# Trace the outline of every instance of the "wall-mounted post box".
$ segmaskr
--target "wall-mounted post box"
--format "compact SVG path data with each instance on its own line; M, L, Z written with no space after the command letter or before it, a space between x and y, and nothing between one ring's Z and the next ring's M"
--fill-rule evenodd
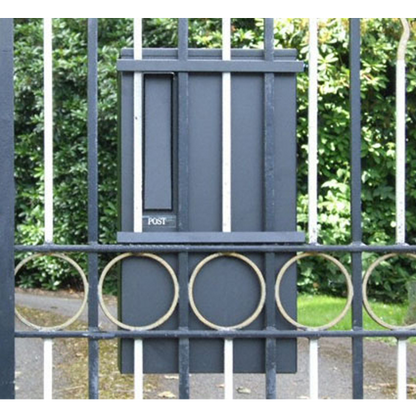
M177 49L144 49L142 60L133 60L133 49L124 49L118 62L119 78L120 229L117 240L121 243L162 245L167 249L158 253L178 275L184 272L179 263L185 259L188 280L199 263L215 252L228 252L227 247L258 247L253 251L238 251L261 271L266 283L266 301L261 313L246 327L238 330L292 329L277 311L274 295L274 283L279 269L294 254L274 252L271 257L261 247L304 242L304 233L297 232L296 207L296 74L304 69L294 50L274 50L274 60L264 60L263 50L232 50L231 61L222 61L220 50L189 50L187 61L179 58ZM230 256L221 256L203 265L193 287L194 301L203 316L220 326L229 327L244 320L255 310L261 296L261 288L254 269L249 263ZM120 266L119 320L130 325L141 326L155 321L167 311L173 296L172 280L164 267L148 258L127 258ZM133 129L134 71L144 74L141 101L143 112L143 202L142 233L133 233L133 176L134 164ZM231 74L231 113L230 204L231 232L223 232L223 105L222 76L225 72ZM144 372L149 373L178 373L178 339L144 339ZM223 369L223 340L210 338L190 338L190 371L197 373L221 373ZM263 373L265 369L265 338L234 340L234 372L239 373ZM296 339L277 340L275 350L278 373L296 372ZM191 308L186 309L189 316L182 323L178 307L169 319L155 330L214 330L201 321ZM288 271L282 290L286 310L296 318L296 265ZM133 340L122 340L120 344L121 372L133 372ZM184 247L185 256L179 261L180 249L168 250L179 245ZM204 245L211 248L204 253Z

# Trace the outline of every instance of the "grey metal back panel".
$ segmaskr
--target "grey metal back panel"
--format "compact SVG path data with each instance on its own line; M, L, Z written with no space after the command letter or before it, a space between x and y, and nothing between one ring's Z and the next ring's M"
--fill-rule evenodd
M258 231L263 229L264 218L263 195L263 121L264 117L263 106L263 92L264 76L260 74L249 74L247 75L233 75L232 80L232 123L231 127L232 135L232 199L231 203L232 209L232 231Z
M221 78L219 74L214 75L204 74L206 75L194 74L189 77L189 204L189 231L221 231L222 193L221 158L222 141L221 136Z
M182 105L181 96L177 94L177 74L145 77L145 90L157 93L159 97L144 97L154 105L145 107L144 143L154 140L150 153L145 151L144 166L159 166L163 174L146 177L153 171L145 167L144 220L144 232L177 232L178 217L189 219L180 231L195 232L222 232L222 78L220 72L189 72L187 89L188 119L188 154L186 176L188 189L186 202L178 200L178 161L183 155L177 154L178 108ZM274 171L272 191L265 188L265 78L263 73L232 73L232 173L231 207L232 232L286 231L296 233L296 73L275 73L273 86L274 131L271 135L275 150L273 158ZM245 319L256 307L260 294L259 284L252 269L240 260L226 257L217 259L207 264L200 272L194 288L196 304L206 318L220 325L230 326ZM126 323L142 325L153 321L166 310L172 297L172 286L166 271L149 261L141 259L130 259L121 266L120 317ZM120 150L121 154L121 229L123 238L133 231L133 72L121 72ZM190 339L190 371L200 373L219 373L223 371L223 341L219 339ZM178 372L178 340L145 340L144 345L144 371L151 373ZM234 372L239 373L263 373L265 369L265 341L260 339L235 339L234 344ZM296 340L276 341L277 372L296 372ZM296 317L296 269L292 266L283 285L283 295L287 310ZM133 372L133 346L131 341L124 339L121 343L121 371ZM175 59L178 55L173 51L144 51L145 59ZM260 60L258 51L233 51L233 60ZM220 60L221 54L216 51L190 51L190 56L208 60ZM244 253L265 274L266 265L264 254ZM266 198L273 198L274 211L272 224L265 228ZM209 254L189 253L189 273ZM268 325L264 311L246 329L263 329ZM188 326L190 330L207 328L190 310ZM274 262L274 277L291 254L276 254ZM273 327L283 329L291 328L274 307L275 314ZM160 329L177 329L179 325L177 312ZM275 59L296 60L292 51L275 52ZM178 273L177 254L162 255ZM164 227L156 222L150 224L148 218L169 219ZM172 172L172 188L163 192L169 182L168 171ZM127 50L123 52L123 59L132 59L131 51ZM169 206L169 197L173 201L171 210ZM170 163L169 151L173 151Z

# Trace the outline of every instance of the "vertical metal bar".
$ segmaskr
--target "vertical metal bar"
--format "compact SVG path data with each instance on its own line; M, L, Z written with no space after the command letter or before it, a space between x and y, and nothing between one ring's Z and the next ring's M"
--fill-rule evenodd
M88 240L90 244L98 243L98 112L97 108L98 94L98 19L89 17L88 22L88 139ZM90 331L99 331L98 286L98 255L95 253L89 253L88 258L89 292L88 307L88 319ZM99 341L90 339L88 342L89 348L89 399L99 399Z
M178 227L179 231L185 231L189 230L189 74L181 71L178 75ZM179 60L184 61L188 59L188 18L179 18L179 46L178 48Z
M53 243L54 232L53 221L53 58L52 54L53 48L52 42L53 36L52 18L44 18L43 38L44 54L44 223L44 235L45 243ZM48 400L52 399L53 385L53 339L44 339L44 399Z
M407 19L401 19L403 27L403 33L400 41L397 55L396 74L396 244L405 244L405 231L406 227L405 216L405 183L406 181L405 174L406 152L405 148L406 142L406 127L405 123L406 111L406 71L405 56L407 44L410 35L410 31Z
M319 342L317 338L311 338L309 341L309 381L310 399L314 400L318 400L319 382L318 364L319 346Z
M222 232L231 232L231 73L223 73L222 76ZM222 37L223 41L222 54L222 60L231 60L231 18L222 18Z
M410 28L407 19L403 18L401 20L403 28L403 32L400 40L397 54L396 73L396 244L404 244L406 239L406 223L405 200L406 178L405 168L406 162L406 63L405 58L407 45L410 35ZM397 395L398 399L407 399L407 380L406 361L407 339L398 339L397 350L398 363L397 364Z
M398 338L397 341L397 400L407 400L407 340Z
M274 122L275 116L274 93L275 87L274 76L273 72L265 74L264 86L265 90L264 99L265 99L264 106L264 169L265 211L265 231L273 231L275 227L275 188L274 184L275 178L275 126ZM274 47L274 40L273 25L274 19L265 19L265 60L270 61L274 59L273 55Z
M354 292L354 298L352 304L352 326L354 331L359 331L363 329L362 293L361 291L362 279L362 253L352 253L352 276ZM354 337L352 340L352 391L353 399L364 399L364 340L359 337Z
M179 60L184 61L188 60L188 41L189 37L188 18L179 18L178 27L178 38L179 42L178 47Z
M274 167L275 155L275 125L274 121L275 117L274 93L275 87L274 74L268 72L264 77L264 188L264 198L265 204L264 213L265 217L264 226L265 231L273 231L275 228L275 171ZM265 275L267 288L266 311L266 327L269 329L275 327L275 303L274 296L275 274L275 253L267 253L265 256ZM276 399L276 369L277 365L276 356L276 340L272 338L266 340L265 368L266 374L266 399ZM264 59L269 62L274 60L274 18L266 18L264 21Z
M318 233L318 217L317 210L318 190L317 186L318 170L317 172L318 164L318 35L317 18L309 18L309 64L308 111L308 201L308 227L309 243L317 243Z
M229 400L233 399L233 339L224 339L224 399Z
M351 205L352 241L358 243L362 243L362 226L361 203L361 109L360 54L361 41L360 18L352 18L350 21L350 110L351 159Z
M179 341L179 399L189 399L190 395L190 386L189 373L190 369L189 365L190 347L189 338L181 338Z
M189 141L189 74L184 72L178 73L178 227L179 231L185 231L189 230ZM182 18L179 21L179 60L188 60L188 19Z
M188 289L189 262L188 253L179 253L179 282L180 286L179 305L179 328L182 330L187 330L188 328L189 311L188 294L187 287ZM190 381L189 377L190 369L190 343L188 338L181 338L179 341L179 399L189 399L190 395Z
M316 244L318 240L318 210L317 206L318 198L318 104L318 27L316 18L309 18L309 69L308 73L309 77L308 98L308 199L308 236L310 244ZM309 339L309 375L310 399L318 399L318 339Z
M143 157L142 153L143 141L143 107L142 103L143 83L143 74L135 71L134 76L134 128L134 184L134 227L134 232L142 232L143 198L142 194L143 190ZM134 18L134 59L138 60L142 59L142 19L138 18Z
M350 121L351 161L351 236L353 244L362 244L361 191L361 102L360 79L360 49L361 45L360 22L359 18L350 19ZM352 305L352 325L354 330L362 330L363 326L362 295L362 253L352 253L352 276L354 292L354 297ZM364 369L363 360L363 339L355 336L352 340L352 367L353 399L362 399L364 394L363 379L363 373Z
M189 105L189 75L181 72L178 76L178 92L179 96L178 123L178 192L179 196L178 213L178 217L179 231L185 231L189 230L188 199L189 199L188 188L189 182L188 178L189 136L188 131L189 117L188 113ZM183 330L188 330L189 312L188 288L189 266L189 260L188 253L179 253L179 282L180 286L179 307L179 328ZM190 395L190 381L189 377L190 369L190 342L188 338L181 338L179 341L179 399L189 399ZM188 39L189 35L187 18L179 18L179 33L178 56L179 60L184 61L188 59Z
M222 76L222 232L231 232L231 73L223 73ZM233 339L224 339L224 386L225 399L233 399ZM231 60L231 18L222 18L222 60Z
M134 340L134 396L135 400L143 400L143 340L139 338Z
M98 111L97 107L98 101L98 19L89 17L88 22L88 239L90 243L94 243L98 242L98 143ZM89 272L89 283L91 292L91 280L93 276ZM93 318L98 324L98 315L94 313ZM95 300L95 304L98 305L97 296L94 296ZM91 303L94 299L89 299L89 305L91 310ZM99 312L95 309L94 312Z
M265 274L267 291L266 292L266 308L265 312L266 316L266 325L267 329L271 329L275 328L275 306L274 289L276 277L275 270L275 253L265 253ZM266 380L266 399L277 399L277 389L276 376L277 368L276 345L276 339L270 338L266 340L265 364Z
M268 61L273 61L274 59L274 18L265 18L264 21L264 59Z
M1 237L0 252L0 359L0 399L13 399L15 395L15 372L14 307L14 219L15 197L14 170L14 82L13 43L14 39L13 32L13 19L1 18L0 23L0 149L0 164L2 172L0 176L0 187L2 201L0 205L0 233Z
M43 380L44 396L43 396L45 400L52 400L53 396L53 339L44 339L43 344L44 369Z
M142 73L135 72L134 75L134 126L133 130L134 142L134 177L133 181L134 185L134 194L133 198L134 202L133 227L135 232L142 232L143 200L142 192L143 190L143 155L142 151L143 141L143 110L142 105L143 81L143 77ZM143 399L143 339L136 339L134 342L134 395L135 399ZM142 18L134 18L134 59L142 59Z
M53 83L52 74L53 70L52 55L52 18L44 18L44 29L43 33L44 39L43 43L44 47L44 171L44 218L45 236L44 234L45 243L53 243L53 157Z

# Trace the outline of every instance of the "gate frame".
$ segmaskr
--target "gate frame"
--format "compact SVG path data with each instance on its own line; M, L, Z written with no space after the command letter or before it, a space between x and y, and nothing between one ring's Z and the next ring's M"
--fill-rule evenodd
M88 42L88 94L88 134L89 152L88 156L89 216L89 243L82 245L69 245L47 244L34 246L24 245L14 245L14 218L15 188L14 184L13 69L13 19L0 19L0 115L0 154L2 202L0 206L0 233L2 240L0 247L0 332L1 336L0 349L0 398L15 398L15 338L38 338L43 339L66 338L88 338L90 347L89 362L90 398L98 398L98 340L118 338L144 339L153 338L171 338L179 340L180 397L189 399L189 338L265 338L269 347L278 339L303 337L312 340L322 337L346 337L352 339L353 357L353 399L363 399L363 338L368 337L383 337L398 338L400 347L406 338L416 336L415 330L363 330L362 293L362 252L386 253L416 253L416 246L399 242L393 245L380 246L374 245L368 246L362 243L361 206L361 157L360 70L360 19L354 17L350 22L350 82L351 148L351 204L352 244L334 246L311 244L268 245L260 247L252 244L232 245L194 244L159 245L139 244L134 246L123 244L98 244L98 232L97 192L98 188L97 143L97 19L89 19ZM98 302L97 297L98 253L142 252L148 250L157 253L179 253L181 293L186 296L187 258L189 252L245 251L266 253L272 257L273 253L318 252L351 253L354 294L352 310L353 331L319 331L313 330L299 331L295 330L279 331L268 329L256 331L190 331L185 327L169 331L100 331L98 327ZM85 331L16 331L14 325L14 251L47 253L54 252L83 252L89 255L89 330ZM276 398L275 374L272 369L275 363L269 362L266 371L266 384L267 398ZM179 19L180 44L184 45L187 35L187 19ZM271 19L266 19L266 34L265 45L270 48L270 38L273 34ZM181 303L179 311L186 323L186 304ZM179 116L183 118L186 126L186 109L182 109ZM186 188L179 191L186 193Z
M14 40L13 25L13 19L0 19L0 148L0 164L2 172L0 176L0 187L2 194L2 202L0 206L0 234L1 238L0 251L0 366L0 399L11 399L15 397L15 322L14 311L15 307L14 268L14 220L15 198L14 169L14 81L13 44Z

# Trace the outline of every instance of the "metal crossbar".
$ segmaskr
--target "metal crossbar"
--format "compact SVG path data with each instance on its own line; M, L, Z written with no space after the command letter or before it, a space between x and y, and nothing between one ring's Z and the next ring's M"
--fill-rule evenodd
M3 170L0 180L3 200L0 213L0 231L3 243L0 247L0 269L4 271L0 283L0 315L8 319L0 319L0 356L4 360L0 369L0 398L14 398L14 338L38 338L44 340L44 394L46 399L52 399L52 362L53 340L57 338L87 338L89 345L89 398L99 399L99 340L114 339L134 339L135 398L143 399L143 340L161 338L179 339L179 384L180 398L189 398L190 339L224 339L224 355L225 399L233 397L233 343L235 339L265 339L266 398L276 398L276 360L273 352L278 339L307 338L310 345L310 399L319 398L318 377L318 338L350 338L352 342L353 399L363 398L363 338L390 337L397 339L398 362L397 389L399 399L406 398L406 341L416 333L411 329L367 331L363 329L362 254L367 252L382 253L416 253L416 246L405 244L404 224L405 112L405 71L404 52L408 35L406 23L402 18L405 31L398 57L397 78L397 232L395 245L369 246L362 243L361 208L361 178L360 19L350 19L350 106L351 128L351 245L318 245L317 191L318 141L317 123L318 119L317 94L318 25L316 19L310 19L309 88L309 142L308 146L309 244L300 244L297 240L284 244L264 240L266 233L273 233L274 198L265 197L265 233L241 235L239 241L220 242L213 233L186 234L189 220L187 206L179 210L178 233L136 241L132 244L98 244L98 135L97 131L98 19L88 19L88 245L61 245L53 243L53 202L52 19L44 19L45 163L45 245L14 245L14 206L13 161L14 143L13 120L13 20L0 19L0 82L2 93L0 100L0 164ZM331 252L350 253L352 260L352 283L354 294L352 302L352 331L332 331L308 328L304 330L277 330L273 328L275 316L274 293L266 293L266 328L261 330L230 331L226 330L189 330L189 298L187 289L189 274L188 254L198 252L265 253L265 279L268 287L274 287L275 278L274 261L276 253L324 253ZM101 331L99 327L98 260L99 253L147 253L178 253L179 309L179 326L177 330L139 331ZM55 253L83 252L88 254L88 331L83 331L16 331L14 327L14 252ZM231 76L229 71L267 71L264 76L265 126L264 136L265 164L264 186L267 190L274 186L270 174L274 168L274 159L266 156L274 154L273 129L274 71L299 70L297 63L274 62L274 19L265 19L264 60L245 68L243 61L233 62L231 56L231 19L223 19L223 37L222 60L213 64L214 70L222 71L223 139L222 232L232 235L231 224ZM179 200L185 205L188 198L187 176L189 105L188 98L189 72L200 70L199 64L188 60L188 19L179 19L178 59L175 63L178 71L178 116ZM124 69L134 71L134 140L135 144L134 197L134 233L142 232L143 203L142 198L142 117L143 72L155 63L142 61L142 21L138 17L134 22L134 58L140 62L120 62Z

